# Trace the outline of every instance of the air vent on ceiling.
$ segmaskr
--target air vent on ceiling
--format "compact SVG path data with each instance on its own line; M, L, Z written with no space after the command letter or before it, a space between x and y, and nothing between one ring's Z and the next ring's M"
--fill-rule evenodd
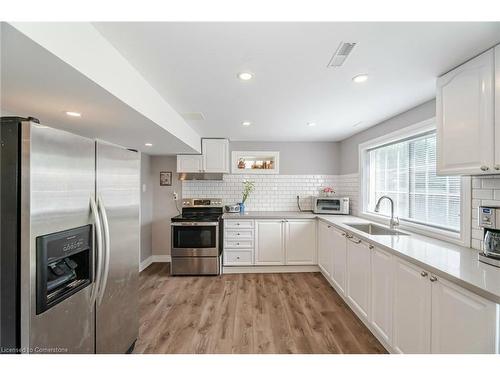
M341 42L331 59L327 66L328 67L339 67L343 65L345 61L356 45L356 43L351 43Z
M181 113L181 116L187 121L201 121L205 119L202 113L198 112L190 112L186 113Z

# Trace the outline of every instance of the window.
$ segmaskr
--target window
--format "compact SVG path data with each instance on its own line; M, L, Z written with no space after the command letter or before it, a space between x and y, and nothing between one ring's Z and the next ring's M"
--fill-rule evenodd
M390 216L390 203L386 200L382 201L379 213L374 212L379 197L386 195L394 200L394 215L400 218L402 226L406 229L419 229L427 234L432 231L446 237L451 237L461 244L467 244L467 226L464 224L470 220L463 220L470 208L470 191L467 191L467 179L457 176L436 176L436 133L433 121L413 126L409 129L390 134L373 141L360 145L360 156L362 172L362 214L385 219Z
M403 219L457 232L460 230L460 193L461 179L457 176L436 176L436 132L432 132L409 139L368 150L369 188L368 211L373 213L377 200L382 196L387 195L394 200L396 210L395 214ZM380 214L390 215L390 205L385 203L380 206Z

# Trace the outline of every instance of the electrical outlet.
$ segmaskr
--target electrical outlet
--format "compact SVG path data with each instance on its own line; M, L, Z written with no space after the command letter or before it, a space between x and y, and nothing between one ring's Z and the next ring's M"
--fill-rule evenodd
M173 197L174 201L177 201L178 200L178 196L177 192L173 192Z

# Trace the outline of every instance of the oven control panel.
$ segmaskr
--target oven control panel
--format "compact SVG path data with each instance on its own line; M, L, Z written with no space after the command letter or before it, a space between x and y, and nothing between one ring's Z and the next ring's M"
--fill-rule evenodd
M488 228L495 228L496 226L496 209L491 207L485 207L481 206L477 209L479 210L478 215L478 225L479 227Z
M221 207L222 205L222 199L220 198L186 198L182 199L182 206L185 207Z

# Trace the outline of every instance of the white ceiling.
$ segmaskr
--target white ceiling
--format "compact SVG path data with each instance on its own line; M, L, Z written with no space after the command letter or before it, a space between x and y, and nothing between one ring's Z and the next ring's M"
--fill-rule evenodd
M158 125L125 104L107 91L6 23L1 23L1 83L0 108L4 114L38 118L42 124L69 131L80 135L104 140L151 154L169 154L193 152L193 149ZM82 113L82 118L72 118L63 113L68 110ZM144 146L149 142L154 143L153 147Z
M434 97L435 78L441 74L500 41L500 23L207 23L115 23L94 23L97 28L178 112L201 112L206 119L202 121L187 120L201 136L228 137L232 140L256 140L299 141L340 140ZM325 67L341 41L358 43L343 67L335 69ZM255 79L249 82L238 81L236 73L247 70L255 73ZM354 84L351 79L358 73L369 73L369 80L363 84ZM241 126L241 121L250 121L254 124L247 128ZM318 124L313 129L305 125L311 121Z

